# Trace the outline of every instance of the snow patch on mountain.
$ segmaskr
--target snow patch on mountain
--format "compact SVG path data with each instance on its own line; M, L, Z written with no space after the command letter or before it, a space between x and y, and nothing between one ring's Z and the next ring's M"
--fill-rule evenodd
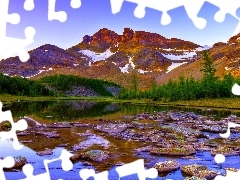
M169 48L167 49L163 49L161 50L167 51L171 51L184 52L188 52L190 50L178 49L174 48L174 49Z
M163 56L171 60L185 60L190 59L197 55L196 52L197 51L201 51L206 50L211 48L211 46L204 45L206 46L201 46L191 51L190 50L186 50L182 49L184 50L170 49L171 48L167 49L162 49L165 51L170 51L183 52L183 54L182 55L178 55L170 53L169 54L165 53L162 53Z
M123 67L119 67L122 73L130 73L128 72L129 64L127 64Z
M163 56L171 60L184 60L189 59L196 55L197 55L195 51L191 52L184 52L183 55L170 54L166 54L162 53Z
M132 57L129 57L129 63L127 64L123 67L119 67L122 73L129 73L129 72L128 69L129 71L129 66L130 66L134 69L135 69L135 65L132 61Z
M212 49L212 46L204 45L206 46L202 46L195 49L198 51L201 51L210 49L211 47Z
M167 72L165 73L168 73L174 69L188 62L178 63L174 63L174 61L170 67L169 65Z
M148 73L149 72L153 72L151 71L145 71L141 69L138 69L138 72L142 74Z
M90 59L91 57L91 61L94 62L107 59L108 58L114 54L116 53L113 53L109 50L111 49L107 49L105 52L101 53L97 53L93 51L89 50L82 50L78 51L78 52L83 54L89 57Z

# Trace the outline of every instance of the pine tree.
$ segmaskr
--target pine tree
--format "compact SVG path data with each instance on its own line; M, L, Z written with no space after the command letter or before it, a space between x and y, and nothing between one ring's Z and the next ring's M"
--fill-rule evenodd
M136 74L133 74L132 79L132 88L134 99L136 97L138 89L138 82Z
M212 59L209 56L207 50L205 50L202 52L203 60L202 66L203 64L203 69L200 70L204 72L204 78L213 79L213 80L216 79L215 75L216 69L214 68Z
M215 75L216 69L214 68L212 59L209 56L207 51L205 49L202 53L203 59L203 64L202 62L203 69L200 70L205 73L204 74L202 81L202 87L204 90L205 97L209 97L211 98L216 97L215 88L215 81L219 78L215 77Z

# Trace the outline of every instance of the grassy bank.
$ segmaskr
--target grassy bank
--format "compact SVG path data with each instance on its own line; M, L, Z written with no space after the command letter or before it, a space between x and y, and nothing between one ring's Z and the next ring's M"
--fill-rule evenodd
M8 95L4 94L6 95L0 95L0 101L5 102L23 101L47 101L64 100L91 100L102 101L113 100L113 98L109 97L76 97L61 97L45 96L37 97L21 96Z
M81 100L100 101L104 101L120 103L144 104L155 105L159 105L159 106L163 105L174 106L183 106L189 108L201 108L222 109L226 109L240 111L240 97L230 98L209 99L194 100L186 101L165 102L159 101L153 101L149 99L143 99L139 100L137 99L127 100L123 100L114 98L106 97L47 97L49 96L43 97L35 97L19 96L15 96L9 95L3 94L5 95L0 95L0 100L5 106L9 105L13 102L18 101L48 101L69 100Z

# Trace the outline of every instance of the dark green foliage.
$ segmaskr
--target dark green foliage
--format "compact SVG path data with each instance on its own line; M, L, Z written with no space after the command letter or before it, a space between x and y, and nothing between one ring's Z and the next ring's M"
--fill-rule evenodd
M51 87L59 91L64 91L71 90L73 86L83 86L88 87L92 89L97 93L103 96L112 96L112 95L108 90L107 92L106 86L114 86L119 87L119 86L112 82L108 82L108 81L94 79L86 78L81 77L72 75L55 75L51 76L48 76L41 78L41 82L48 84Z
M204 72L204 78L207 78L213 80L211 79L216 79L215 75L216 69L214 68L212 59L209 56L207 50L205 50L202 52L203 60L203 64L202 62L203 69L200 70L203 72Z
M50 96L54 93L49 90L43 85L38 81L32 81L24 78L16 77L12 77L6 76L1 73L0 74L0 94L7 94L23 96L25 95L28 96Z
M158 86L154 83L149 90L141 92L135 92L136 96L133 96L133 92L130 90L125 90L120 93L119 98L123 99L142 98L148 98L154 100L170 101L185 100L194 100L204 98L215 98L230 97L234 97L231 91L231 89L234 83L240 83L240 79L236 79L230 74L224 75L224 77L221 81L218 77L215 77L215 69L213 63L211 59L208 55L207 51L203 51L202 56L203 54L203 67L202 71L204 72L204 77L200 80L196 80L192 77L188 78L185 78L182 76L179 77L178 81L173 81L171 80L166 84Z

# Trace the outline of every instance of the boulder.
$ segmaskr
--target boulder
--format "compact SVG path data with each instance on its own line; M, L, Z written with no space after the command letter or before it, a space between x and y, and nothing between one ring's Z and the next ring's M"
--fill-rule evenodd
M156 163L154 166L154 168L156 168L157 169L159 173L167 173L173 171L174 171L180 168L180 165L177 161L173 160L166 160L168 161Z
M105 152L101 150L92 150L88 151L84 153L81 154L81 158L83 159L87 159L97 162L101 162L109 158L109 157L108 153Z
M203 165L200 165L195 164L191 165L184 165L181 167L181 171L187 175L191 176L195 176L201 178L212 179L216 177L219 173L215 171L208 169L207 166Z

